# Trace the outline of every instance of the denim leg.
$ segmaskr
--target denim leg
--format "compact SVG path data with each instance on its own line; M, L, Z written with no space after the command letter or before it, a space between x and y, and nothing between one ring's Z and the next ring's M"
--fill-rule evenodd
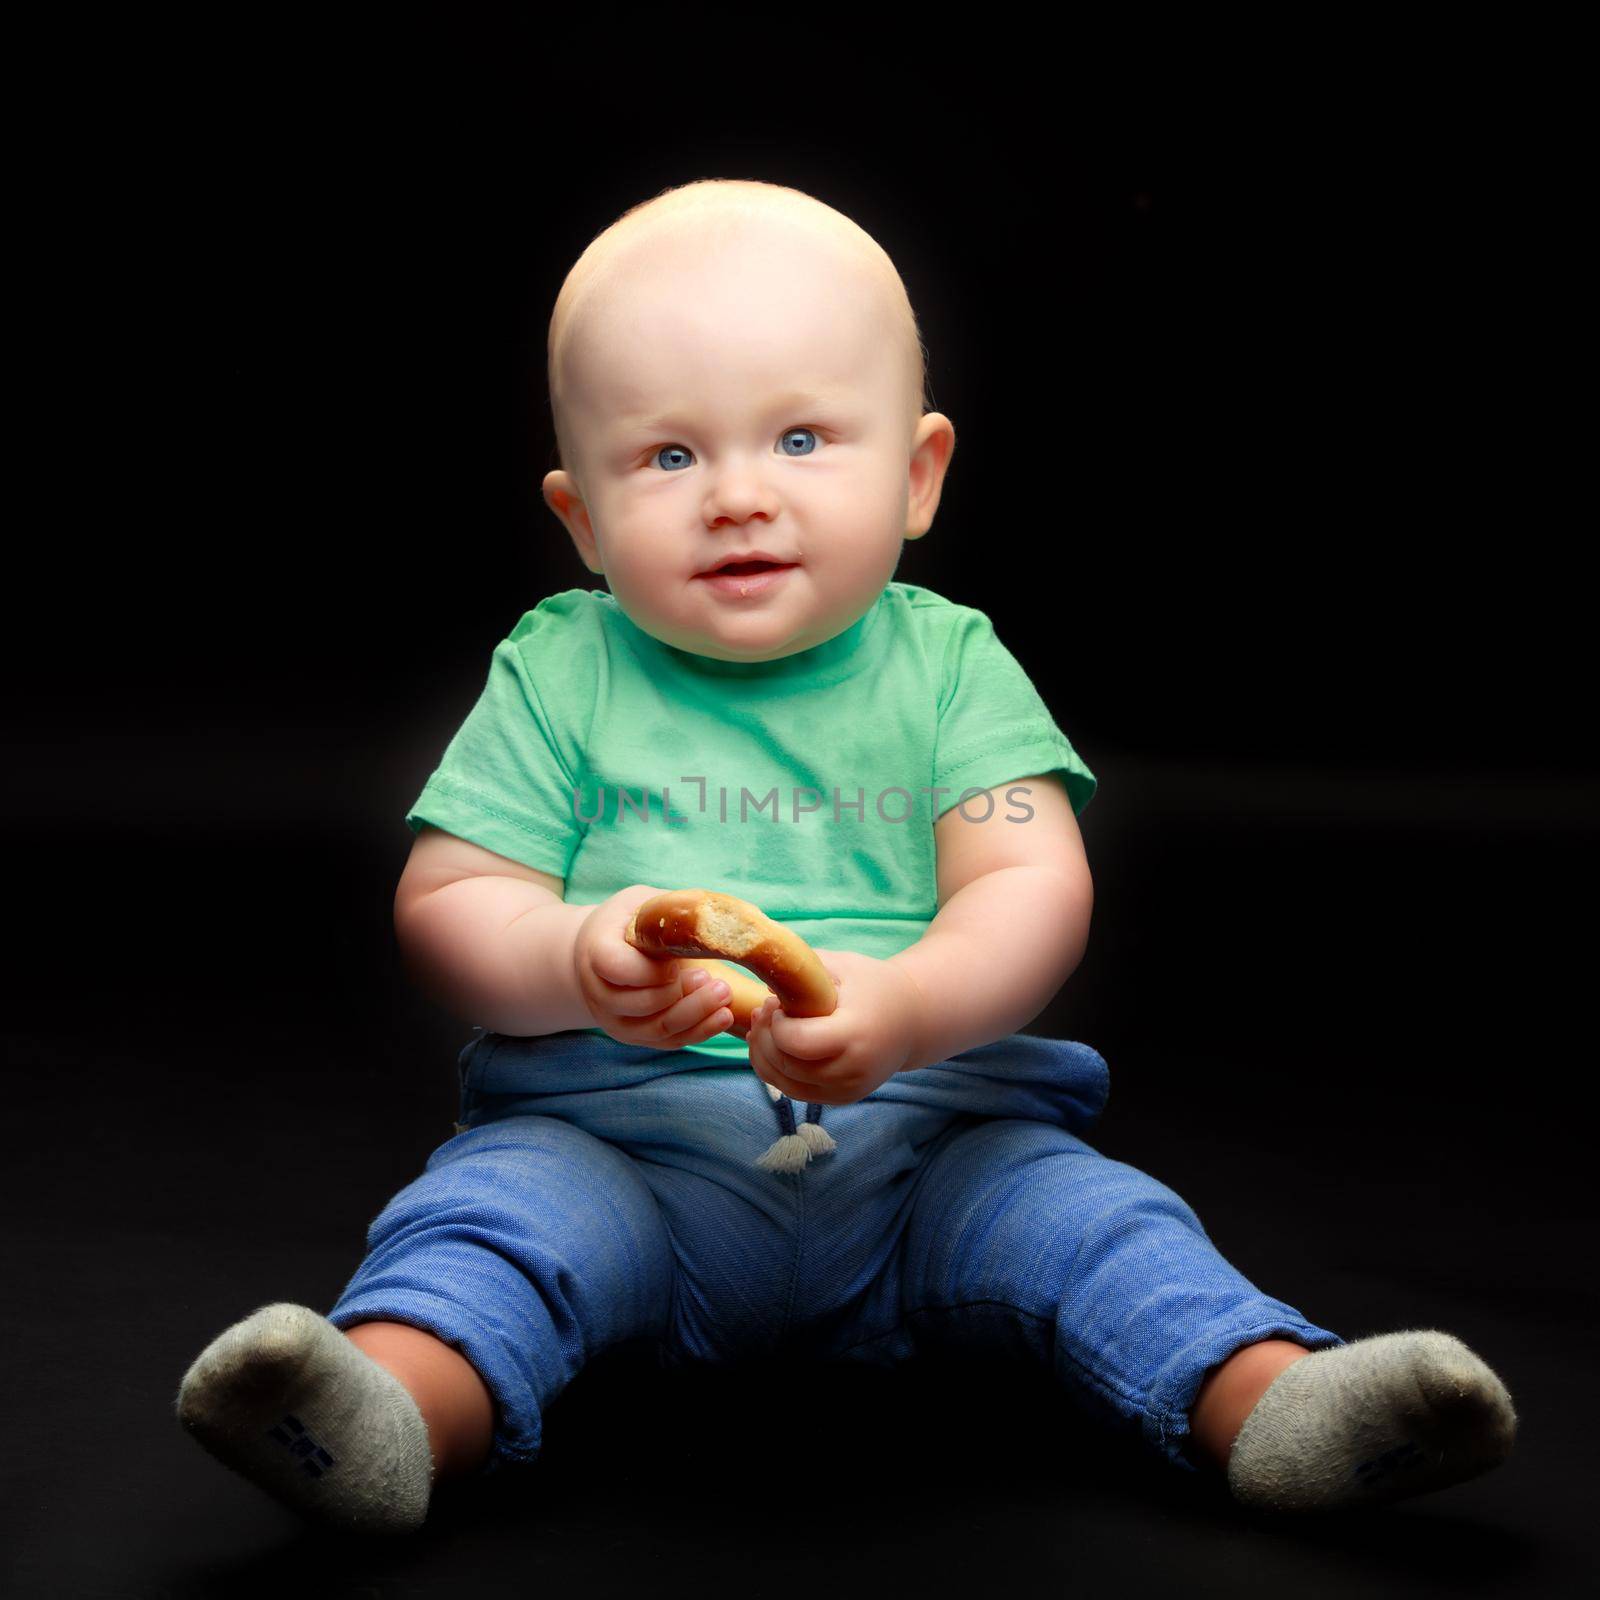
M1342 1343L1340 1336L1310 1322L1291 1306L1263 1294L1218 1253L1189 1204L1150 1175L1104 1156L1059 1125L1034 1120L994 1119L961 1129L931 1153L911 1206L895 1265L862 1321L881 1318L882 1333L839 1354L845 1359L891 1363L932 1348L1044 1362L1084 1409L1115 1425L1136 1427L1148 1442L1181 1468L1196 1469L1184 1446L1193 1401L1208 1370L1246 1344L1278 1336L1316 1349Z
M656 1200L630 1159L597 1137L558 1119L529 1115L510 1117L462 1132L432 1152L423 1175L393 1197L370 1227L365 1258L327 1317L340 1329L368 1320L398 1321L427 1330L459 1351L480 1374L495 1403L494 1438L486 1472L508 1461L531 1461L540 1451L543 1411L593 1355L626 1340L664 1337L671 1322L675 1271L671 1242Z

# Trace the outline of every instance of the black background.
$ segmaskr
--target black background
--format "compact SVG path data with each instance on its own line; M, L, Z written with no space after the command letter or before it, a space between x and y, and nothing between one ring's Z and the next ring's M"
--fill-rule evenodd
M1093 50L998 33L929 38L907 17L869 59L859 19L812 11L739 35L697 13L623 12L604 25L429 7L346 21L174 20L37 43L22 141L16 322L27 359L12 597L15 904L13 1369L29 1376L4 1497L26 1592L228 1593L289 1583L313 1554L331 1592L499 1592L529 1573L607 1593L651 1581L782 1588L816 1546L833 1588L1070 1575L1103 1589L1569 1593L1578 1578L1573 1499L1592 1466L1569 1419L1590 1383L1593 1299L1567 1276L1592 1250L1594 1209L1584 1180L1595 802L1580 419L1592 365L1579 314L1581 218L1592 205L1560 39L1192 39ZM400 820L480 689L493 645L545 594L596 585L538 491L555 458L543 380L546 319L570 262L618 212L667 186L711 175L796 185L855 218L897 261L929 344L932 397L959 435L937 522L896 575L987 612L1102 785L1081 821L1098 892L1088 957L1033 1030L1091 1041L1113 1069L1099 1147L1171 1183L1247 1276L1348 1337L1419 1325L1458 1332L1503 1374L1524 1416L1518 1455L1494 1475L1363 1522L1274 1530L1079 1428L1057 1395L1016 1375L829 1374L815 1386L829 1421L786 1462L752 1405L804 1422L795 1382L586 1372L549 1417L546 1456L515 1488L437 1510L405 1550L373 1553L313 1534L193 1449L169 1415L179 1376L211 1335L268 1299L329 1306L360 1257L364 1226L450 1132L463 1025L411 990L398 968L389 909L411 837Z

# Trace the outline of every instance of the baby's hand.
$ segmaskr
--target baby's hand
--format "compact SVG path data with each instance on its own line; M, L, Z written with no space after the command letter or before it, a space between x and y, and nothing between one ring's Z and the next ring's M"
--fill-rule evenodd
M850 1104L867 1096L905 1065L914 1050L923 996L907 973L885 961L852 952L817 949L817 953L838 988L838 1005L827 1017L795 1018L782 1011L776 998L770 998L754 1013L748 1041L752 1066L758 1076L795 1100L828 1105Z
M725 1003L729 986L681 958L650 958L627 943L623 935L637 906L662 891L651 886L633 885L596 906L580 927L574 947L574 962L581 995L597 1026L619 1042L661 1049L676 1049L701 1042L729 1028L733 1018Z

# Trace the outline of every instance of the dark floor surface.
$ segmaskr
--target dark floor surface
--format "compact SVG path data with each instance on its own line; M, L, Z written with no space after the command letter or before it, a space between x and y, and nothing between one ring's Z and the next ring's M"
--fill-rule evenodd
M1490 1476L1385 1511L1281 1525L1241 1514L1213 1482L1183 1475L1082 1423L1066 1397L1030 1374L945 1368L655 1372L626 1349L595 1361L548 1411L543 1457L465 1496L442 1491L422 1532L395 1545L315 1533L201 1452L172 1421L171 1400L186 1364L219 1329L269 1299L328 1307L359 1258L364 1224L449 1132L445 1072L423 1086L385 1079L395 1061L435 1050L432 1041L361 1037L351 1023L329 1024L309 1052L269 1018L172 1028L160 1040L47 1032L13 1040L29 1099L10 1142L11 1175L36 1222L6 1245L14 1378L4 1482L8 1595L633 1594L642 1588L751 1595L1063 1587L1077 1593L1579 1595L1593 1574L1592 1329L1558 1273L1593 1242L1558 1174L1508 1183L1487 1163L1479 1187L1459 1185L1460 1162L1423 1149L1408 1163L1399 1153L1429 1126L1424 1106L1398 1098L1352 1174L1334 1120L1272 1144L1265 1126L1198 1137L1173 1093L1104 1129L1100 1146L1155 1173L1190 1198L1223 1251L1261 1284L1350 1336L1412 1325L1455 1330L1501 1371L1521 1410L1522 1432L1514 1459Z

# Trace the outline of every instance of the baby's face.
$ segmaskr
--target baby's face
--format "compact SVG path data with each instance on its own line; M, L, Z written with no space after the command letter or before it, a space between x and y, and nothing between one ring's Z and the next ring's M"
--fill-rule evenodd
M802 231L781 230L707 244L690 239L652 242L585 317L567 370L574 470L549 474L543 490L592 572L603 573L621 608L648 634L690 652L736 662L775 659L826 641L862 617L892 578L905 537L919 537L931 523L955 431L939 413L915 420L902 346L890 335L883 290L862 265ZM720 564L743 560L733 572L714 576Z

